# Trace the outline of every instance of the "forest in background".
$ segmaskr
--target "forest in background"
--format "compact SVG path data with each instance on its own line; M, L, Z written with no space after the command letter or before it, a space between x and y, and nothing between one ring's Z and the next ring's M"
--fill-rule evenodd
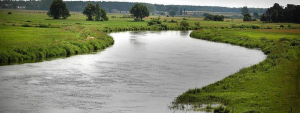
M177 11L177 12L184 9L184 10L189 11L198 11L217 12L240 12L242 8L243 7L235 8L224 7L212 6L200 6L180 5L167 5L157 4L141 3L147 6L150 12L160 11L167 12L171 10ZM132 6L136 4L135 2L116 2L96 1L65 1L69 10L72 11L82 12L85 6L90 2L94 4L99 3L102 8L107 12L110 13L114 9L121 11L129 11ZM30 10L49 10L50 4L51 4L53 0L49 0L31 1L22 1L2 0L4 1L0 1L0 7L3 9L16 9L20 8ZM249 13L255 13L253 12L261 13L265 13L267 9L265 8L249 8Z

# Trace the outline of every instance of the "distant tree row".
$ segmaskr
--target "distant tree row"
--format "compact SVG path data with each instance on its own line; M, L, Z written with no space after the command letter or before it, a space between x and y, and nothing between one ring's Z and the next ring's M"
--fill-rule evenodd
M70 16L69 11L66 5L63 1L64 0L54 0L50 6L50 9L47 14L49 17L53 17L53 19L65 19L69 17ZM107 18L105 10L101 8L99 4L94 5L91 3L87 4L87 5L82 13L87 16L87 20L90 21L96 20L97 21L104 21L108 20L108 16Z
M161 11L168 12L171 10L173 10L177 12L181 15L185 14L183 10L182 14L180 13L180 9L184 10L189 11L197 11L218 12L240 12L241 8L233 8L223 7L207 6L203 6L175 5L169 5L151 4L143 3L141 4L146 5L150 12ZM52 0L41 0L21 1L4 0L0 1L0 7L3 8L17 8L17 6L26 6L26 9L31 10L48 10L52 2ZM116 9L120 11L129 11L131 7L135 5L137 3L129 2L116 2L96 1L91 1L92 4L96 4L99 3L102 8L107 12L109 12L114 9ZM66 4L70 11L79 11L81 12L89 2L85 1L65 1ZM264 13L267 9L259 8L249 8L249 12L252 13L256 12L260 13Z
M287 7L280 6L278 3L275 3L274 6L267 9L266 13L261 16L260 20L266 22L287 22L300 23L300 5L288 4Z
M209 14L205 16L204 20L207 21L224 21L224 16L222 15L213 15Z
M102 9L98 3L95 5L91 3L88 3L86 7L85 8L82 13L87 16L87 20L90 21L94 21L92 20L99 21L107 21L108 19L108 18L104 9Z

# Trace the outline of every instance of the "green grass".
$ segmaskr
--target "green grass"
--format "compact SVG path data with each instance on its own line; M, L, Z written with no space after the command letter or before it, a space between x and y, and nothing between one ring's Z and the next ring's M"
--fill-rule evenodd
M299 80L299 65L300 25L291 23L264 23L259 21L243 22L242 19L227 19L223 22L209 21L203 21L203 18L190 17L169 17L161 16L161 20L168 20L162 23L166 26L166 29L161 26L147 26L147 22L152 18L158 18L159 16L151 16L144 19L146 21L133 22L131 18L118 18L124 15L118 14L109 14L108 17L114 16L117 18L112 18L108 21L101 22L95 21L85 21L86 17L78 12L71 12L71 17L65 20L54 20L48 17L44 11L12 10L0 10L0 62L5 65L13 63L32 62L43 60L50 58L64 57L72 55L88 53L103 49L113 44L113 39L104 32L139 30L184 30L179 24L185 18L190 25L189 29L201 29L191 33L192 37L211 41L228 43L249 48L261 48L264 53L268 54L268 58L262 62L251 67L242 69L238 72L222 80L202 88L192 89L184 93L177 98L176 103L186 103L190 101L196 105L200 103L220 102L231 108L233 105L237 113L250 111L271 112L289 112L291 106L293 106L295 112L299 112L300 95L299 88L300 87ZM200 22L200 27L195 26L194 22ZM171 19L179 23L170 23ZM284 25L284 28L280 28L279 25ZM10 11L11 15L6 14Z
M260 63L250 67L242 69L238 72L222 80L204 87L202 88L191 89L178 97L175 103L186 103L190 102L195 103L221 102L230 108L234 105L234 111L238 113L253 111L257 111L265 113L271 113L275 112L284 113L290 112L292 106L295 112L299 112L300 108L299 104L300 100L300 77L299 79L300 73L300 37L299 30L255 30L242 30L238 29L230 30L225 30L216 29L212 30L201 30L192 32L191 36L195 38L238 45L250 48L261 48L264 53L268 55L267 59Z

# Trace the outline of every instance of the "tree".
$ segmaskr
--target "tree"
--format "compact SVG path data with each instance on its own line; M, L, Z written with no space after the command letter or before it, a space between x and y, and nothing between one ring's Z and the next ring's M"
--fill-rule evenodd
M300 5L288 4L285 8L277 3L275 3L272 7L268 8L265 14L261 18L261 20L272 22L291 22L300 23Z
M179 15L183 15L183 10L181 8L179 13L181 14Z
M267 21L267 18L265 14L262 14L260 18L260 21L264 21L263 22Z
M186 21L181 21L180 24L180 26L187 28L189 27L189 23Z
M105 21L108 21L109 19L106 14L106 11L105 10L101 8L100 10L102 15L101 14L101 18Z
M241 13L244 17L246 14L249 14L249 10L248 10L247 6L245 6L241 9Z
M260 18L259 14L256 12L254 12L253 15L253 17L257 19Z
M212 15L211 14L207 15L204 19L206 21L212 21L210 20L215 21L224 21L224 16L222 15Z
M51 5L50 8L50 9L47 13L47 14L49 17L53 17L53 19L61 19L59 18L65 19L69 17L70 16L71 16L69 13L69 11L65 3L61 0L54 0Z
M136 19L134 20L136 20L140 19L141 21L144 17L148 17L149 16L149 12L148 8L144 5L140 4L134 4L136 5L132 6L131 10L130 8L130 12Z
M100 7L98 3L97 3L95 7L95 19L96 21L100 21L102 16L101 8Z
M83 12L82 13L87 16L87 20L89 21L93 21L93 17L95 16L95 9L96 9L95 5L91 4L93 3L88 3Z
M177 13L173 10L170 10L169 13L170 16L174 17L176 14Z
M247 14L245 14L243 20L244 21L252 21L251 16L249 13Z

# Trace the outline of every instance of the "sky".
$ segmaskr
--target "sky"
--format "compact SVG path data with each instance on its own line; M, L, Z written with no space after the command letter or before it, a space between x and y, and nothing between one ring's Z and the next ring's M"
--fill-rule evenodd
M86 1L114 1L133 2L140 2L156 4L173 5L189 5L208 6L216 6L235 7L243 7L243 6L259 8L268 8L272 6L273 6L274 3L278 3L283 6L285 6L288 4L293 4L300 5L300 0L83 0ZM70 1L79 1L77 0L67 0Z

